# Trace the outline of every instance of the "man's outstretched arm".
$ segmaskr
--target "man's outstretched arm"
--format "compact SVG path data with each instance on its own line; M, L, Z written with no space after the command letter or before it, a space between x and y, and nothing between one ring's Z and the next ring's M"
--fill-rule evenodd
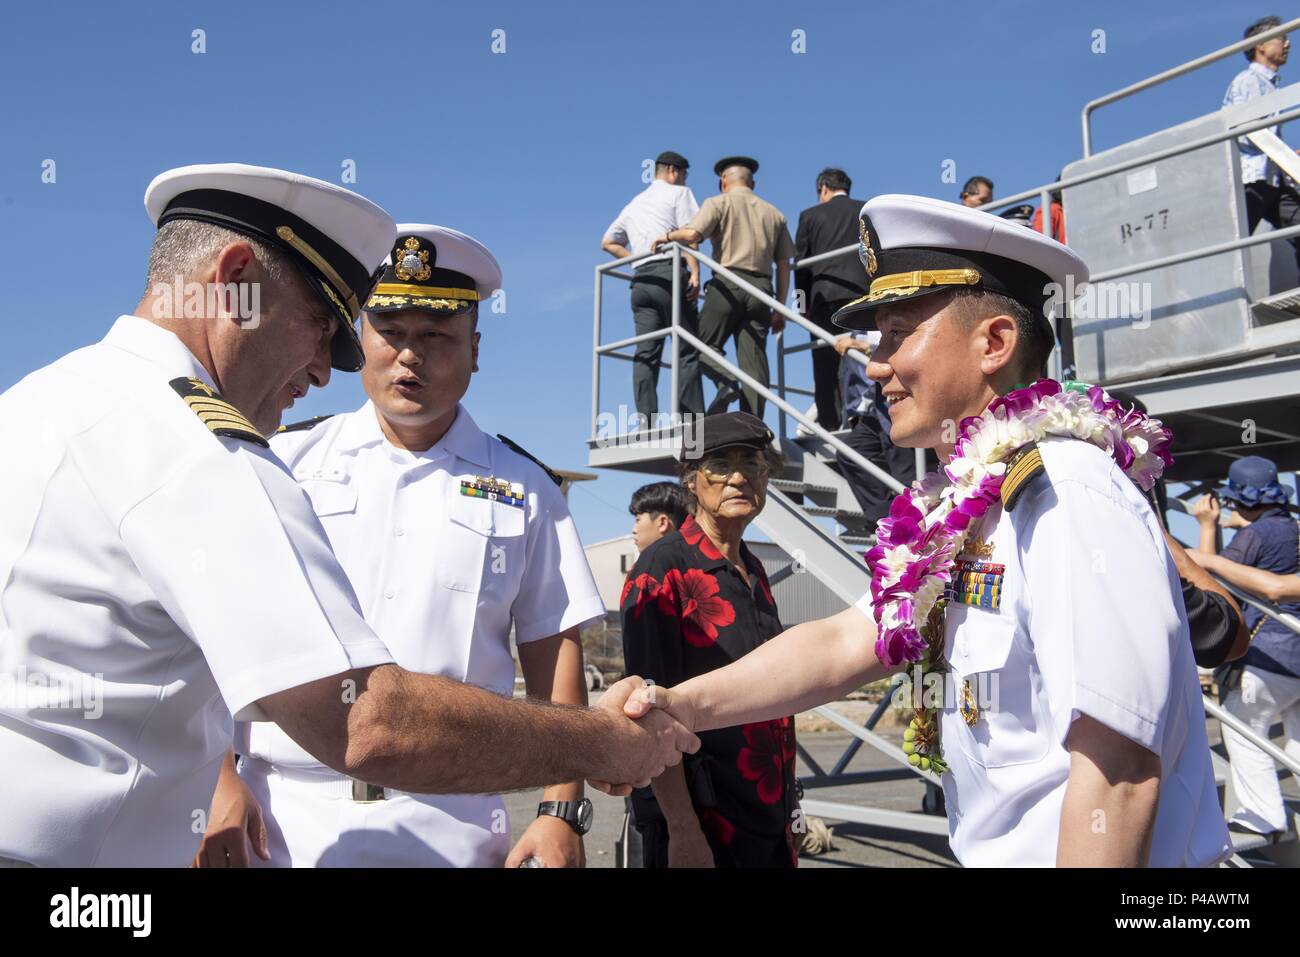
M890 670L879 662L874 651L876 624L854 606L834 616L801 624L774 638L728 666L687 681L671 689L652 686L634 691L625 708L626 715L640 717L654 707L667 711L694 732L779 718L831 701L860 686L887 676Z
M507 700L488 691L439 676L412 673L390 664L332 676L260 699L264 712L304 749L334 770L373 784L422 793L487 793L550 785L587 777L643 786L680 758L680 751L694 752L700 744L694 736L670 720L632 722L621 713L627 695L642 682L627 677L606 691L599 706L586 708Z

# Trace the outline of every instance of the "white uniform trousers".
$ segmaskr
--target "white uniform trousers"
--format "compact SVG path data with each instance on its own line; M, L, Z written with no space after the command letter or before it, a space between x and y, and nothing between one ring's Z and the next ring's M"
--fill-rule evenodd
M1287 829L1287 821L1276 766L1272 758L1225 725L1223 732L1231 767L1233 791L1240 805L1230 819L1262 833ZM1242 673L1240 686L1230 692L1224 704L1225 710L1247 723L1260 736L1267 739L1271 725L1281 716L1286 736L1284 752L1300 761L1300 679L1247 665Z
M420 795L387 789L385 801L359 802L352 799L352 780L329 769L278 768L256 758L241 756L239 774L263 809L267 827L269 863L253 858L255 865L283 867L501 867L510 850L510 830L500 797L479 795Z

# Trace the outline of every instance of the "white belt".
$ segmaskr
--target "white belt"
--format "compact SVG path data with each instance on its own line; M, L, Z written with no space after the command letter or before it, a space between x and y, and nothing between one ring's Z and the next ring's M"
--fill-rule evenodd
M324 796L364 803L388 799L407 794L390 788L380 788L379 793L383 796L369 800L357 796L365 790L365 783L322 766L315 768L304 768L273 765L253 756L243 756L242 760L250 763L256 771L265 775L274 774L297 787L303 787L316 791Z

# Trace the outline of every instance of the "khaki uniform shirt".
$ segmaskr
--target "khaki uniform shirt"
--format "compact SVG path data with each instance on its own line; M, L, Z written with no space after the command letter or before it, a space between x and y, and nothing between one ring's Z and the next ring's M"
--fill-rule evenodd
M795 255L785 216L773 205L760 198L749 188L736 186L728 191L708 198L687 227L698 231L704 238L712 240L712 257L724 267L770 274L773 261L785 261Z

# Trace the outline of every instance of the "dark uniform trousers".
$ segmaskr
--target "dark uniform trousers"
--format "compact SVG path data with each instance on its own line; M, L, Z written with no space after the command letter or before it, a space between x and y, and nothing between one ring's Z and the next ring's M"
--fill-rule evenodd
M1262 180L1244 185L1247 207L1248 233L1252 233L1261 219L1267 220L1276 230L1300 224L1300 195L1289 185L1276 186ZM1290 242L1295 252L1297 267L1300 270L1300 241L1291 237Z
M769 367L766 350L772 310L768 305L753 297L725 277L715 276L706 284L706 296L700 317L700 339L712 349L724 354L727 339L735 338L737 363L742 370L765 386L769 385ZM762 418L765 402L755 390L745 386L742 390L742 410ZM705 358L703 369L721 392L738 384ZM772 292L771 275L738 269L734 269L750 283L770 296Z
M915 480L915 449L896 447L890 440L888 431L872 410L852 421L851 431L841 438L846 444L906 486ZM837 460L843 474L862 510L869 527L873 530L878 520L888 514L890 505L895 493L860 466L851 461L841 453L837 452ZM934 453L927 451L927 463L934 463Z
M818 345L811 350L813 371L814 390L818 424L829 431L835 431L840 427L842 402L840 395L839 370L841 357L830 345ZM809 320L820 327L835 335L842 335L846 331L832 324L831 317L852 299L829 301L816 297L811 305Z
M631 284L631 301L636 335L640 335L670 327L672 314L672 263L660 261L638 268ZM640 342L636 345L633 366L634 400L638 413L650 420L658 411L657 387L661 360L668 337ZM679 349L680 367L678 371L679 409L682 414L698 414L705 411L697 351L683 341ZM685 295L688 274L684 269L680 286L682 293L680 316L681 327L693 335L698 335L698 319L695 303Z

